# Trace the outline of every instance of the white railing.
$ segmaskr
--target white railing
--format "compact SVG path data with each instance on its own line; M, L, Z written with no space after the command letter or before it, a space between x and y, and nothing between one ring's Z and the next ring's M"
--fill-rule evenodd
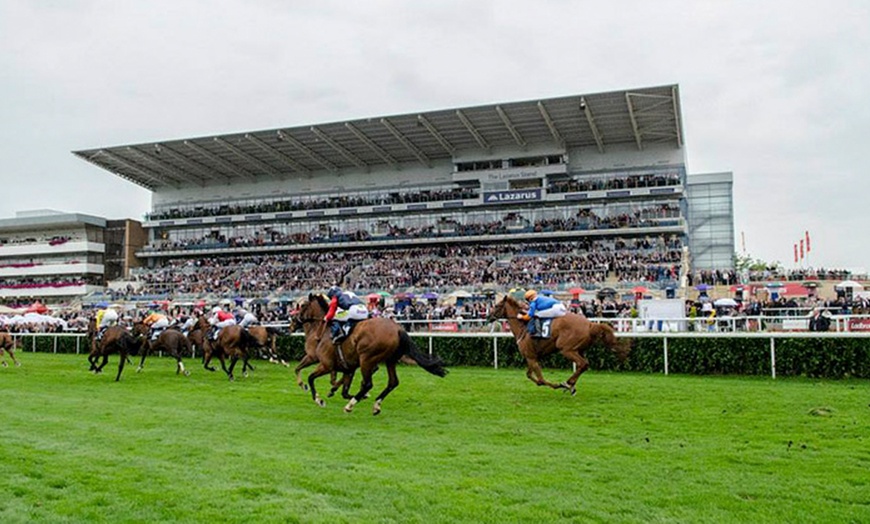
M771 377L776 378L776 339L812 338L817 339L840 338L870 338L870 331L848 331L851 319L870 319L870 315L841 315L832 317L838 330L829 332L783 331L764 331L760 330L748 331L721 330L709 331L671 331L637 330L638 326L647 325L651 323L655 325L680 322L698 322L705 323L705 319L630 319L624 318L608 319L598 318L589 320L596 322L607 322L630 329L617 330L616 336L623 338L658 338L662 340L663 362L663 374L669 375L669 340L691 338L718 338L769 339ZM501 325L502 321L490 323L480 319L458 321L452 320L398 320L404 327L425 326L425 330L408 329L409 334L416 338L428 338L428 353L433 354L434 338L474 338L491 339L494 369L498 369L499 356L498 341L505 338L513 338L511 331L494 331L495 327ZM74 338L76 355L87 349L87 335L83 333L70 333L10 333L18 348L26 351L24 339L29 338L31 352L36 352L38 339L52 339L52 352L57 353L59 340L65 338ZM442 325L446 323L469 327L476 325L480 327L476 330L442 331L432 330L432 325ZM805 317L741 317L730 319L720 318L716 321L756 319L760 327L763 321L787 318L808 320ZM289 322L264 323L263 326L285 329L289 327ZM288 335L299 337L305 336L300 331Z

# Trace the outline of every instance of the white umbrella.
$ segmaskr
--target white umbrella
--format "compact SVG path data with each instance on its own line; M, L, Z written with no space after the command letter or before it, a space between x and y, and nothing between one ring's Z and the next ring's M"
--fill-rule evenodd
M849 288L854 289L861 290L865 289L863 285L855 281L851 280L847 280L840 283L835 286L836 289L845 289Z
M718 307L735 307L739 304L733 299L729 298L721 298L714 301L714 305Z

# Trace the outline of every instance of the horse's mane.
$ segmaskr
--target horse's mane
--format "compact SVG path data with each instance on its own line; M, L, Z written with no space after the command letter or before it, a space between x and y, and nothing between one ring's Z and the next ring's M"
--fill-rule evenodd
M517 300L510 295L505 295L504 300L506 304L509 304L520 309L521 305L518 300Z

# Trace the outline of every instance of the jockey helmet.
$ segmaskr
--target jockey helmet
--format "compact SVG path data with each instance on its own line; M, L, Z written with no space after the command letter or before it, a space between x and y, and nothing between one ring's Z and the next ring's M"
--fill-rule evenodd
M333 286L328 290L327 295L328 298L333 298L341 294L341 289L337 286Z
M526 301L530 301L535 299L537 297L537 293L534 289L530 289L525 292L524 297Z
M222 308L219 306L214 306L211 311L211 313L216 313L222 311Z

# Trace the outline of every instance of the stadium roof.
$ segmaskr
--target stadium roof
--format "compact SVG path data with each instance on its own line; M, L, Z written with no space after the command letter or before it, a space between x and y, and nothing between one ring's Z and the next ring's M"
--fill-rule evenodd
M678 85L668 85L627 90L369 118L347 121L74 151L76 155L125 179L152 190L194 185L203 186L255 180L262 177L283 179L353 169L363 169L412 163L431 165L433 160L452 159L458 152L489 151L496 147L518 147L547 144L560 148L593 147L604 154L611 145L630 143L642 150L646 144L665 142L681 149L683 138Z

